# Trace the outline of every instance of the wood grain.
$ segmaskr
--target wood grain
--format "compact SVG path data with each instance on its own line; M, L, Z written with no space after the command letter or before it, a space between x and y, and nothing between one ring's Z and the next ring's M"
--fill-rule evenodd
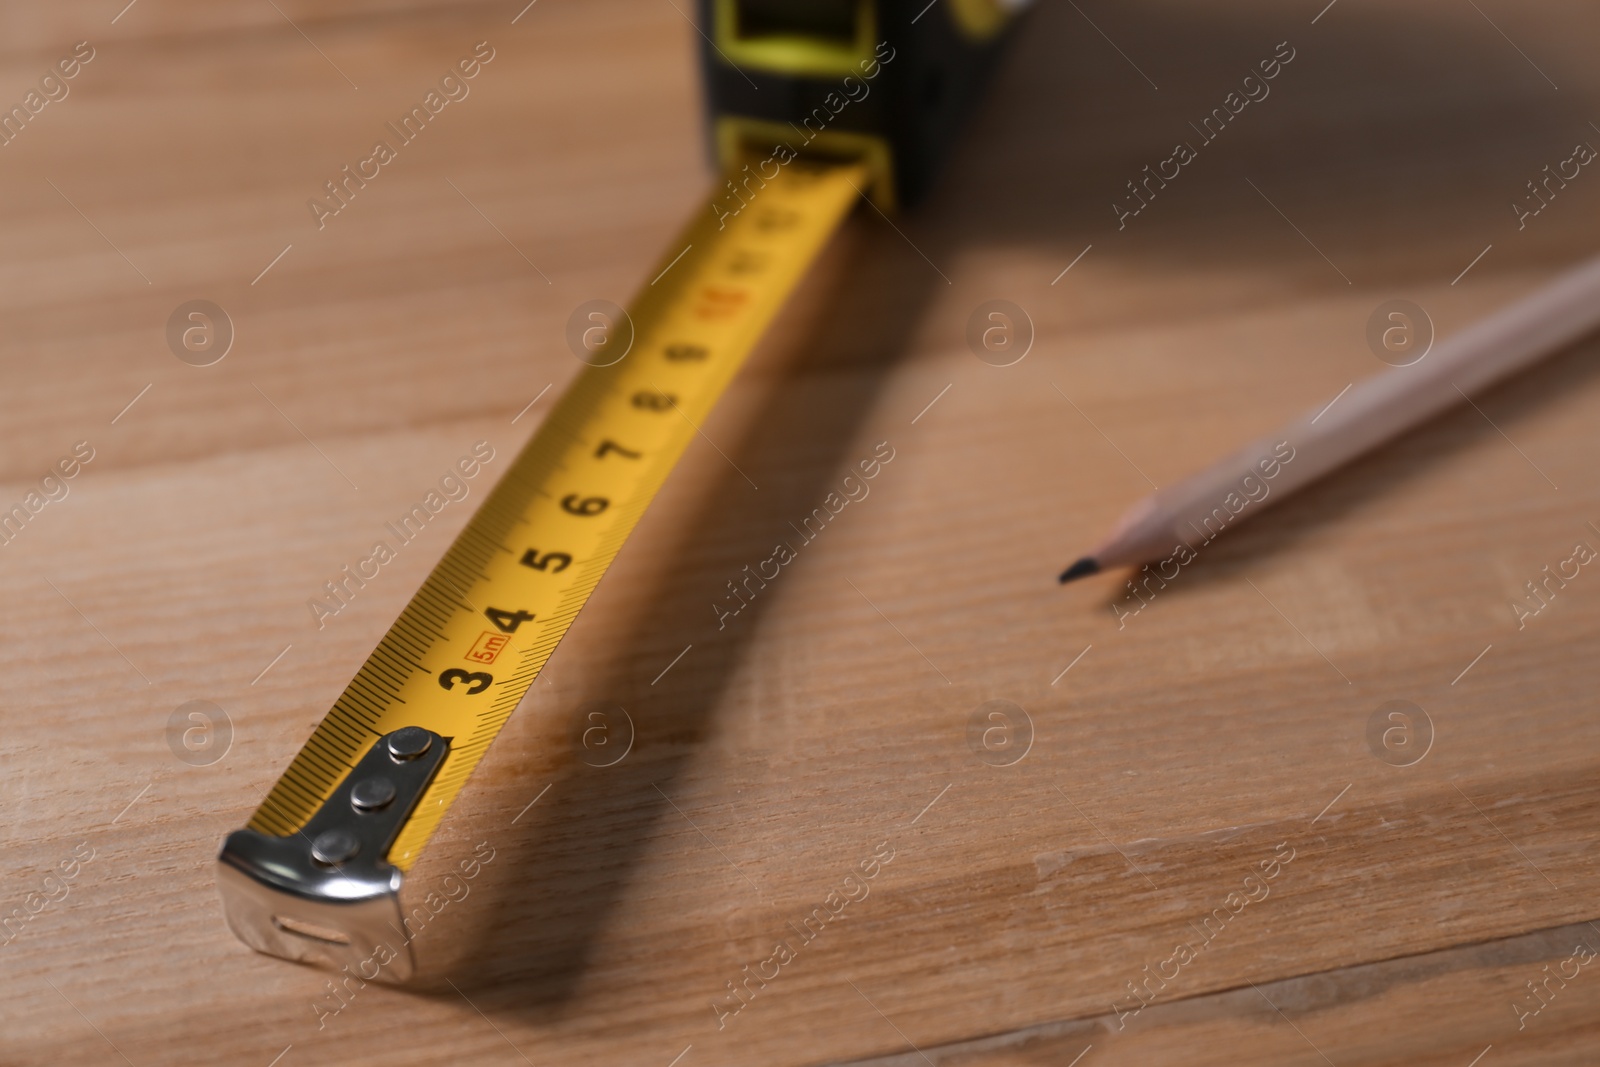
M581 300L626 298L706 189L691 28L670 3L496 3L218 6L145 0L128 9L78 3L0 13L0 102L20 99L80 39L97 56L0 156L1 505L20 501L81 440L95 458L1 550L0 662L9 700L0 772L0 1064L35 1064L652 1063L1070 1064L1196 1062L1462 1063L1583 1063L1600 982L1586 966L1524 1027L1512 1004L1595 932L1600 579L1583 568L1521 630L1512 604L1583 541L1600 547L1594 339L1422 428L1214 545L1119 629L1117 576L1059 589L1053 575L1131 501L1380 368L1362 338L1369 313L1393 296L1420 302L1444 335L1540 284L1600 244L1599 179L1581 173L1520 231L1509 203L1595 129L1597 15L1579 4L1331 6L1045 5L1035 12L929 205L891 226L868 208L856 214L696 444L412 874L431 888L483 842L495 855L417 941L425 976L415 989L359 988L331 1015L327 974L248 952L222 926L211 869L219 840L243 822L469 514L453 505L321 630L305 603L480 438L507 460L575 369L560 333ZM470 90L319 231L305 203L480 40L496 49ZM1111 203L1285 39L1296 59L1122 230ZM722 630L712 605L883 441L895 459ZM975 307L997 297L1026 308L1036 332L1028 357L1005 369L976 360L963 337ZM174 307L201 297L227 309L235 347L210 368L180 363L163 336ZM169 717L190 700L215 702L231 720L231 748L207 767L181 763L169 746ZM1433 726L1426 757L1397 768L1368 748L1368 720L1390 700L1415 703ZM998 767L970 747L973 717L990 700L1026 709L1027 754ZM626 709L637 730L627 757L607 768L579 740L595 701ZM1129 991L1222 908L1228 920L1123 1028ZM794 954L732 1014L729 990L782 941ZM1236 895L1282 846L1295 856L1243 907Z

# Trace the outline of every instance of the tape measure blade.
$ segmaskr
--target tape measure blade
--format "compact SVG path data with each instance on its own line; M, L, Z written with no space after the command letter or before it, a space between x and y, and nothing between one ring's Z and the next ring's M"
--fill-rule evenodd
M389 851L390 863L408 870L483 754L549 658L704 420L773 318L857 198L866 173L862 166L792 163L770 179L734 174L664 255L654 276L630 305L633 344L615 364L588 367L575 379L481 505L248 823L251 829L281 837L301 829L378 737L402 726L420 726L453 740L449 755Z

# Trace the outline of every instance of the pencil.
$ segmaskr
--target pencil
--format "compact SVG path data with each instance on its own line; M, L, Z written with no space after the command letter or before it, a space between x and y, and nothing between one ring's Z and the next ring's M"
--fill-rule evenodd
M1355 384L1327 404L1182 481L1154 492L1125 513L1102 543L1060 574L1063 583L1113 567L1140 564L1177 555L1185 564L1200 545L1360 455L1469 398L1472 393L1528 367L1600 326L1600 260L1598 256L1562 275L1559 279L1437 344L1416 363L1391 369Z

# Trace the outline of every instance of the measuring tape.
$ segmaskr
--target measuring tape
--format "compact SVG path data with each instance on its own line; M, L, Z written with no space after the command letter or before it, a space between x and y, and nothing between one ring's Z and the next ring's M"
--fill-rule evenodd
M622 323L607 323L591 358L243 828L227 836L218 859L218 885L229 925L246 945L285 958L353 967L362 979L406 980L414 968L400 895L404 878L487 749L538 675L683 452L765 329L865 188L885 206L915 200L927 185L936 151L988 66L1000 25L998 0L958 0L948 13L922 20L904 0L827 0L814 8L784 0L701 0L714 37L743 60L737 72L719 45L705 53L712 134L727 180L670 250ZM799 121L777 129L770 103L789 100ZM936 103L927 94L931 74L945 87ZM918 101L917 122L905 121L907 101Z
M367 959L401 924L397 888L484 753L539 673L706 417L787 297L861 193L866 167L792 162L733 216L704 210L672 249L687 248L631 305L632 345L581 372L438 564L242 831L229 835L218 862L228 921L240 938L259 950L296 959ZM627 343L626 332L613 326L608 346Z

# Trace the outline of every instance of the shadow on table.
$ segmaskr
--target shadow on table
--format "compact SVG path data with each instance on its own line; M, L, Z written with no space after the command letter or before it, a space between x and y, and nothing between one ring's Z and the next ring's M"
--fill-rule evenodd
M692 833L672 807L674 781L712 728L711 717L775 594L757 595L722 629L708 603L748 564L767 558L789 519L807 515L837 485L840 468L856 462L857 432L941 279L925 262L869 210L857 216L845 241L853 261L829 282L827 317L809 326L809 336L783 344L813 354L764 387L769 396L747 441L717 441L741 470L712 455L702 458L719 471L705 502L715 501L715 529L675 529L679 542L662 554L676 565L658 586L594 674L603 679L607 700L629 710L636 733L631 753L611 767L588 766L580 745L552 755L555 783L495 847L501 898L486 910L495 922L455 981L464 988L494 986L493 1003L540 1015L569 997L601 925L618 919L613 910L663 816ZM584 733L586 701L570 709L569 737ZM656 683L655 674L686 644L694 651ZM849 374L827 374L827 363L848 363ZM761 491L751 491L744 474L754 477Z

